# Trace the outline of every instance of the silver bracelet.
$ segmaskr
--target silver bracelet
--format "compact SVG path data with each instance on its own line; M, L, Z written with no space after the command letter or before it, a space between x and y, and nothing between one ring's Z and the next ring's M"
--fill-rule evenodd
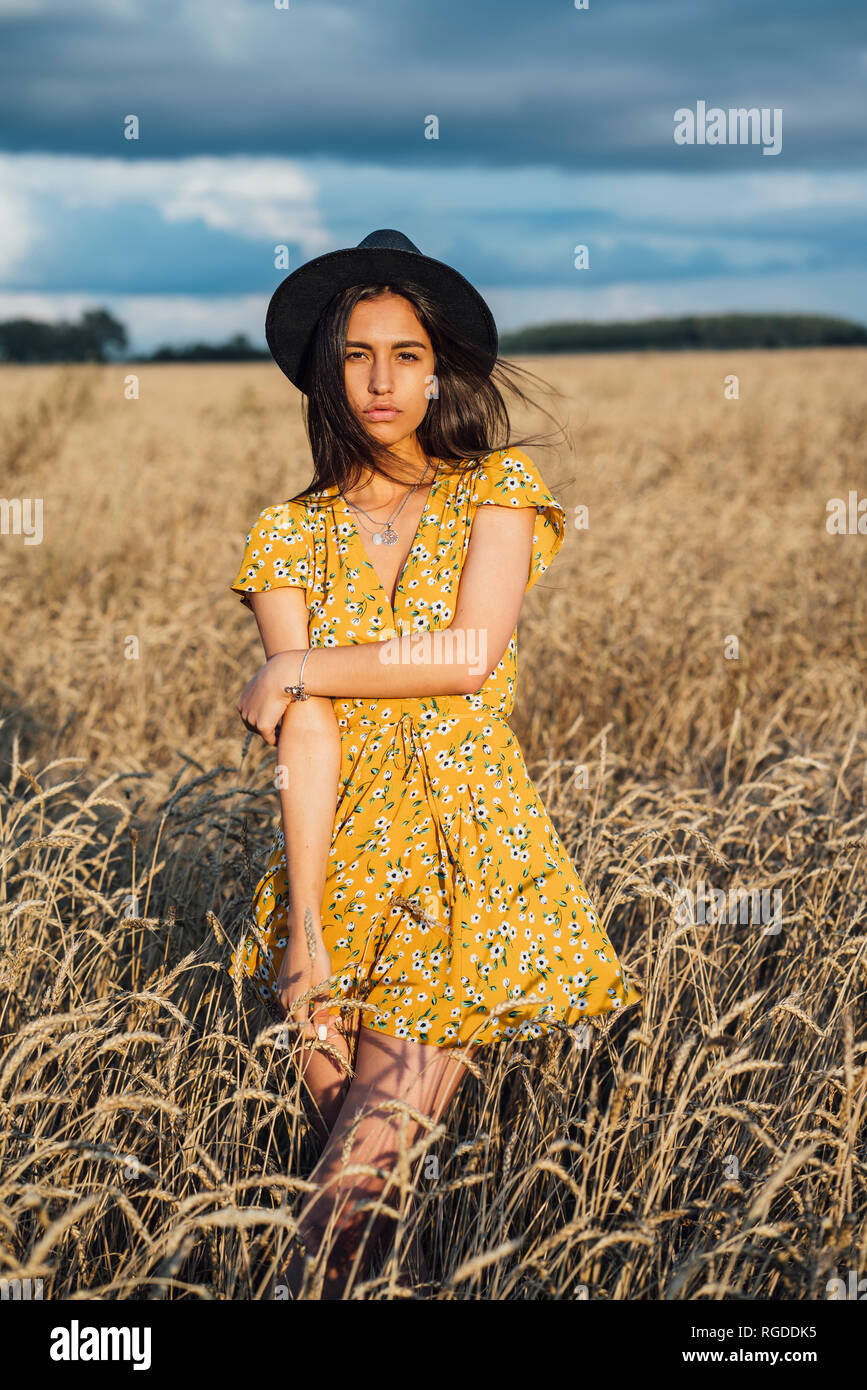
M310 647L306 653L302 661L298 679L298 683L294 685L284 686L284 691L292 697L293 701L309 699L309 695L306 691L303 684L303 672L306 661L314 648Z

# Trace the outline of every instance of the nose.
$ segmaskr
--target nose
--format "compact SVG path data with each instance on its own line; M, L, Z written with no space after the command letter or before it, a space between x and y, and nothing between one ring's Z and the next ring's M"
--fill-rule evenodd
M382 395L390 393L393 388L391 365L389 355L382 357L374 354L369 381L369 391L374 395Z

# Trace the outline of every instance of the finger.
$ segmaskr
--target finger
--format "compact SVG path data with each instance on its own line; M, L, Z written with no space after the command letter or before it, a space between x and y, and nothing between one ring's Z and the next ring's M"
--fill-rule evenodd
M321 1005L311 1012L311 1021L314 1025L317 1036L324 1041L336 1031L339 1023L339 1010L330 1005Z
M311 1022L309 1026L310 1031L309 1035L319 1042L327 1042L333 1039L336 1030L333 1026L330 1020L327 1022L321 1019L315 1023Z

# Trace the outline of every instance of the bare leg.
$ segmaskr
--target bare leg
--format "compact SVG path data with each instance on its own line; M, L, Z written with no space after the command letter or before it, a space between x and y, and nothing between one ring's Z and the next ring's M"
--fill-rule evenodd
M327 1143L344 1100L353 1072L361 1017L355 1008L332 1014L327 999L320 1007L314 1003L310 1018L299 1035L293 1031L291 1045L295 1054L299 1082L307 1090L306 1107L313 1126L323 1145ZM303 1258L297 1244L293 1239L283 1274L271 1274L268 1298L285 1298L290 1290L296 1296L303 1277ZM324 1043L318 1033L318 1026L325 1022L327 1031ZM345 1061L349 1069L333 1056L328 1049L334 1049Z
M328 1140L345 1098L350 1079L345 1068L321 1046L317 1046L316 1028L323 1022L327 1025L327 1042L352 1066L357 1043L359 1024L357 1011L345 1010L339 1020L324 1008L311 1010L313 1026L307 1029L313 1044L300 1054L299 1071L312 1099L312 1122L319 1137L324 1145Z
M372 1218L371 1209L355 1211L355 1204L383 1196L386 1207L399 1209L402 1201L399 1185L389 1181L399 1162L402 1146L406 1152L419 1138L425 1125L403 1111L377 1108L390 1101L401 1100L434 1123L439 1121L468 1071L453 1051L406 1039L397 1039L362 1026L360 1030L355 1075L334 1123L333 1131L311 1176L318 1189L306 1202L299 1218L300 1232L311 1256L321 1249L324 1267L323 1299L343 1299L351 1284L361 1276L370 1251L365 1235ZM384 1211L376 1217L370 1236L381 1241L395 1218ZM296 1257L285 1279L295 1297L301 1288L301 1261ZM345 1164L364 1165L364 1172L344 1173Z

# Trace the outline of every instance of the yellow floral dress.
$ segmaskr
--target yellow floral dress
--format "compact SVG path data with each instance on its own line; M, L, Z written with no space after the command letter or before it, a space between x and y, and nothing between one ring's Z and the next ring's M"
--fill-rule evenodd
M363 1000L362 1025L389 1034L443 1047L539 1037L547 1029L640 1002L527 772L521 748L507 721L513 709L517 669L517 628L505 652L476 694L396 699L332 698L342 747L336 810L322 909L322 932L333 970L332 1001ZM456 472L440 463L392 605L362 544L352 513L335 487L263 509L252 527L232 590L242 596L289 584L306 590L310 647L346 645L447 628L453 618L474 515L479 505L534 506L537 512L527 590L543 575L565 539L565 514L526 453L514 448L494 452ZM229 973L249 975L261 999L277 1007L275 984L287 940L287 881L283 831L279 814L270 857L253 895L252 916L266 948L263 957L251 931L232 956Z

